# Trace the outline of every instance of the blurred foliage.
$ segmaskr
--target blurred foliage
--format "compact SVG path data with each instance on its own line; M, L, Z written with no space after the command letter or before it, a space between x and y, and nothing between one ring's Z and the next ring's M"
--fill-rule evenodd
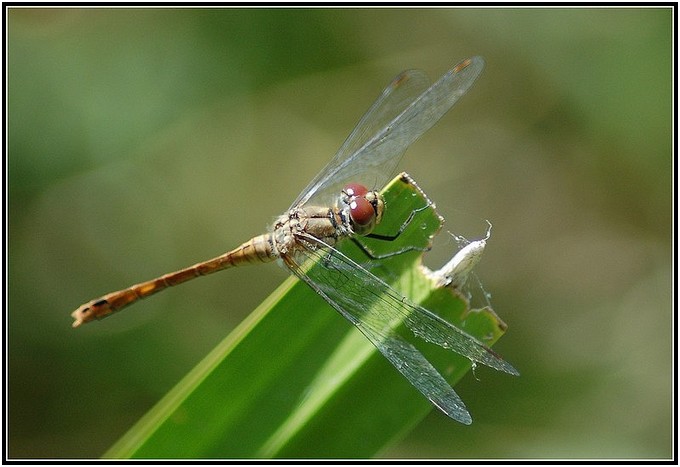
M488 63L484 74L458 106L408 152L400 168L413 174L447 220L446 229L470 237L483 236L488 218L495 227L478 273L509 329L497 348L522 372L521 378L499 378L482 370L455 387L476 419L471 427L461 426L435 411L405 438L382 453L384 457L546 457L665 458L671 456L672 440L672 41L673 11L667 8L529 9L10 9L7 16L9 217L8 270L9 455L13 457L98 457L287 276L273 266L228 271L159 295L120 315L75 331L70 328L69 311L93 297L218 254L263 230L273 216L281 213L331 156L386 83L403 68L424 68L433 79L464 57L482 54ZM440 265L457 246L442 239L425 261Z

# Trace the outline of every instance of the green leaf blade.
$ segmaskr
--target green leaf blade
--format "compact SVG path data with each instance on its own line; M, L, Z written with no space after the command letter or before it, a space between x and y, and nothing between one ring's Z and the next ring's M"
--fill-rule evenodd
M114 458L321 458L328 457L363 458L372 456L420 420L432 409L432 405L391 366L364 336L303 283L292 278L285 282L122 438L104 456ZM371 271L393 285L404 295L490 345L502 335L506 326L489 310L470 312L466 301L450 290L435 287L420 271L421 252L413 251L388 258ZM389 215L380 225L380 233L394 233L413 210L419 211L398 240L399 244L426 248L441 225L441 220L422 192L406 178L399 176L383 191ZM470 360L413 337L413 342L453 385L470 369ZM395 250L395 243L366 239L366 245L379 254ZM365 254L350 241L341 243L340 251L359 261Z

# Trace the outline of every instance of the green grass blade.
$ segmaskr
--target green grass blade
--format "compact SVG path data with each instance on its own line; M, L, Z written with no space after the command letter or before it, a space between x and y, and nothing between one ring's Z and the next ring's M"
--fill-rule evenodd
M432 408L429 402L400 375L360 333L303 283L292 278L287 280L104 455L110 458L244 458L265 457L310 458L337 457L352 458L373 456L388 443L423 418ZM467 301L447 289L436 288L420 273L421 252L409 252L387 259L371 271L391 283L405 295L490 345L502 335L505 325L488 309L470 312ZM374 252L381 253L406 245L428 246L431 238L441 227L441 220L432 207L421 209L428 204L424 194L416 187L397 176L384 191L388 215L381 224L379 233L396 232L411 211L420 210L395 242L366 241ZM413 337L412 341L453 385L470 369L470 362L465 358ZM343 242L341 250L350 257L359 258L364 254L350 242Z

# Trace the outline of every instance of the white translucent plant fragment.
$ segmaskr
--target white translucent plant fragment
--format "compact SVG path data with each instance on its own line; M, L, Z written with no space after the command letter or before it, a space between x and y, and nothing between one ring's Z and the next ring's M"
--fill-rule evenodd
M423 266L425 274L440 287L450 287L460 289L465 285L471 272L480 261L486 245L486 241L490 238L490 234L492 225L487 221L489 226L486 235L483 239L469 242L455 254L451 260L438 270L433 271ZM454 238L459 239L459 237Z

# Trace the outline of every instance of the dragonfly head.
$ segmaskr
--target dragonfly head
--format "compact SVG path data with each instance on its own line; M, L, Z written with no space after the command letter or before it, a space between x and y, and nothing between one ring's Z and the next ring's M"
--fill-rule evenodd
M381 195L376 191L370 191L362 185L358 184L348 184L343 190L343 201L349 211L349 217L352 229L355 234L364 235L371 233L375 226L381 221L384 209L384 201Z

